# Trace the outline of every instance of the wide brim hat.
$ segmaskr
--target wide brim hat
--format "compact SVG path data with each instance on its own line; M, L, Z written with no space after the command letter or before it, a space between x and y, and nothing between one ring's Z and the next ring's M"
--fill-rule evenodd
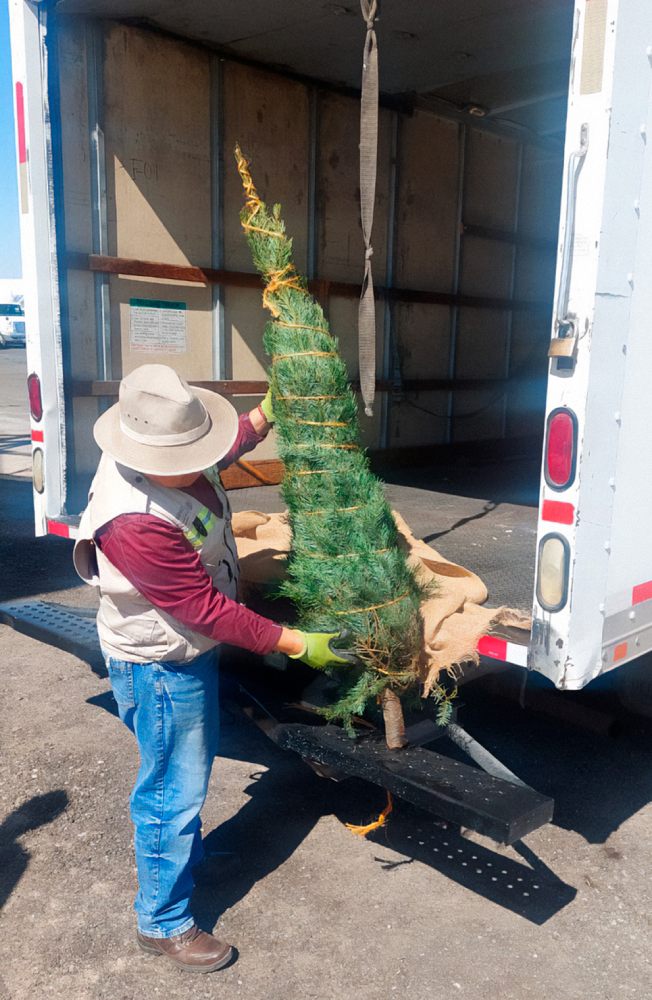
M119 401L98 418L93 429L95 439L102 451L121 464L145 474L172 476L204 471L226 455L236 440L238 429L238 413L230 402L215 392L190 385L170 367L163 365L151 364L141 366L123 378L120 384Z

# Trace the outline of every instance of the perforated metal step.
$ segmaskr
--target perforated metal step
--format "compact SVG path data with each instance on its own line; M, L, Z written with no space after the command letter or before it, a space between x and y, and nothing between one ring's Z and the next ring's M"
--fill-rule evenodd
M89 664L96 673L105 674L95 621L96 613L93 609L76 608L38 600L27 599L0 604L0 622L9 626L19 632L75 655Z
M554 801L528 787L494 777L478 769L431 750L420 747L408 747L398 751L387 750L382 736L369 736L353 741L340 729L332 726L317 727L294 724L279 727L269 735L281 746L345 774L358 777L379 785L407 801L456 824L472 829L501 843L512 844L552 819Z

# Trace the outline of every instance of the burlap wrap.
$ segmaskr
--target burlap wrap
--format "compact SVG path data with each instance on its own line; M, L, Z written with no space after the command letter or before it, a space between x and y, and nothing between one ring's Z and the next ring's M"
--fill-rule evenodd
M421 607L424 623L423 658L423 681L425 694L441 671L478 661L477 645L480 638L500 626L529 629L530 621L526 613L505 607L491 608L482 606L487 599L487 590L481 579L471 571L446 559L425 542L416 539L399 513L393 512L404 548L412 565L426 579L434 579L437 584L436 596L424 602ZM282 579L291 540L286 514L266 514L256 511L234 513L232 525L240 559L242 583L251 587Z

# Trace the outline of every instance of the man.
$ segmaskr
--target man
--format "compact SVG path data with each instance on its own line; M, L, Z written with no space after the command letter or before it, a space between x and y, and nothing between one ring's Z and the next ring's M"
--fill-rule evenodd
M227 496L220 483L218 471L261 442L274 420L270 393L257 408L239 418L230 402L213 392L191 387L169 367L145 364L121 380L119 402L97 419L93 434L103 452L80 526L73 559L81 578L100 588L98 631L121 720L136 734L141 764L131 798L139 888L135 903L138 945L147 953L165 955L183 969L208 973L228 965L234 949L196 927L189 906L193 886L192 869L202 858L200 811L205 798L218 736L218 683L216 651L224 641L262 655L277 650L320 669L330 662L347 662L348 655L332 647L339 634L306 633L280 626L237 603L238 564Z

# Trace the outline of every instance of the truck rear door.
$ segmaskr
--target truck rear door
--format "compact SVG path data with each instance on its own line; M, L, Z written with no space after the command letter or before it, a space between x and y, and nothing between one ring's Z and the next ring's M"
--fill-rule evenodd
M649 530L652 462L648 428L652 418L649 373L652 369L652 341L648 333L652 311L652 159L648 131L652 125L652 7L647 0L577 0L573 44L565 154L565 168L552 335L539 525L534 623L529 665L552 679L558 687L574 689L652 647L652 534Z

